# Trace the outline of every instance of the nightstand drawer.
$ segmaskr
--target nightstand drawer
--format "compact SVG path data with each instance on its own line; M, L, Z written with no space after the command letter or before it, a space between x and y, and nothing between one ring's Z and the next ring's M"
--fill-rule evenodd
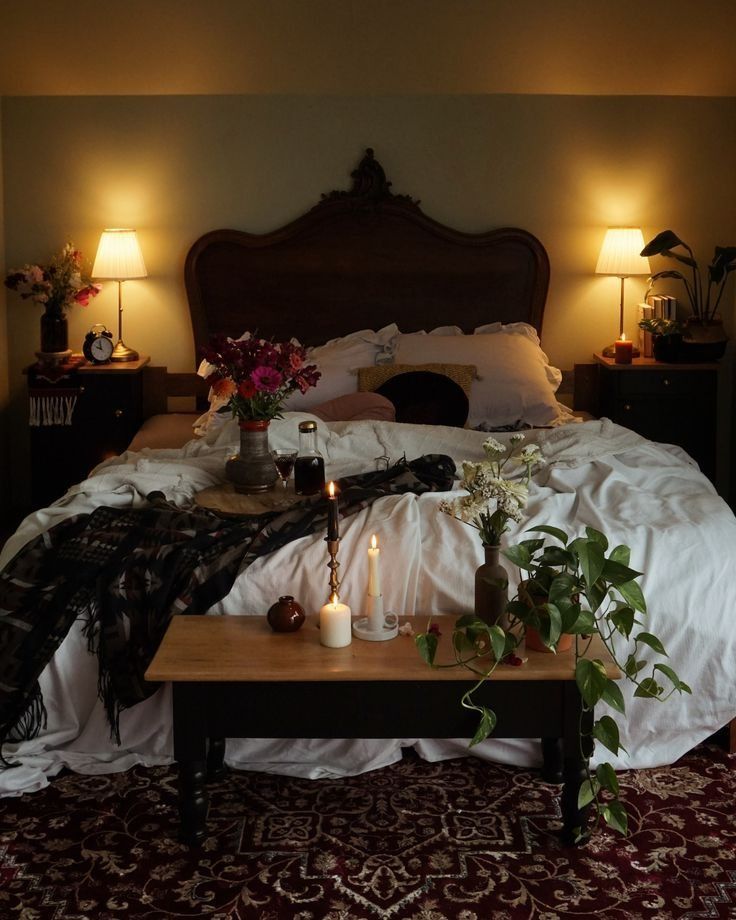
M623 397L630 396L691 396L695 390L702 386L706 376L701 374L659 371L648 371L636 373L617 372L618 393Z

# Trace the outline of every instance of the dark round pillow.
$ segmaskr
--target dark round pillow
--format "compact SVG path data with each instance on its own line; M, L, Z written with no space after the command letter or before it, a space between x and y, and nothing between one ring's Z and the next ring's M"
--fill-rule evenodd
M438 373L426 371L413 371L399 374L390 378L375 391L390 400L395 405L397 422L463 427L466 423L469 411L469 399L460 385L448 377Z

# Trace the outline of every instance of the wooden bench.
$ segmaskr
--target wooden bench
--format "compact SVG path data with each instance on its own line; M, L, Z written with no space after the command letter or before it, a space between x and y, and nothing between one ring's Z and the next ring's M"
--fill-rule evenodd
M386 643L355 640L347 647L336 649L321 646L316 618L311 616L297 633L275 634L262 616L182 616L174 618L145 676L148 680L173 682L174 755L179 767L181 838L191 845L199 845L206 835L207 775L221 774L225 738L411 738L471 738L477 728L477 715L461 707L460 696L474 682L465 668L432 669L422 661L412 638L400 636ZM582 711L581 698L574 680L574 652L555 654L528 651L528 661L520 667L502 665L476 696L497 713L496 738L541 738L545 764L544 779L562 783L563 838L570 843L586 818L576 804L591 747L581 743L580 731L589 732L594 715ZM433 617L442 632L437 661L451 662L450 637L454 616ZM608 676L616 680L621 675L596 636L588 655L603 660ZM427 617L409 618L419 632Z

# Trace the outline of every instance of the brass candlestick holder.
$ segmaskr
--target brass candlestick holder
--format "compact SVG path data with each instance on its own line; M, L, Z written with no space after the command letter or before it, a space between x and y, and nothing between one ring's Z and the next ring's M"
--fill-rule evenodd
M330 570L329 582L330 590L329 597L338 596L340 581L338 575L339 562L337 560L337 556L339 548L340 539L330 539L326 539L329 556L328 566Z

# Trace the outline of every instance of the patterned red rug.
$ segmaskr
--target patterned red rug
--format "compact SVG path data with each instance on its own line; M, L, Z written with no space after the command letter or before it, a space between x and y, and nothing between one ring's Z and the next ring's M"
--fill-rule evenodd
M561 846L556 836L560 820L555 787L543 784L534 772L484 763L470 758L428 765L409 752L399 764L354 778L313 781L235 772L212 786L208 840L198 853L177 843L176 780L173 768L135 769L126 774L86 777L65 773L41 793L0 801L0 916L25 920L100 920L203 918L222 920L492 920L503 918L596 918L611 920L736 917L736 761L717 748L703 746L672 767L621 774L620 781L630 817L629 838L600 830L588 846L572 849Z

